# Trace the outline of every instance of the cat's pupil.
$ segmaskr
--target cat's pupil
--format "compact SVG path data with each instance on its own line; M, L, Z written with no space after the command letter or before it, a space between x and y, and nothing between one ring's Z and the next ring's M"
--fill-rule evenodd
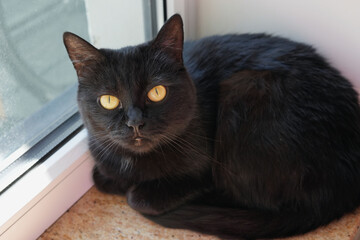
M157 88L155 88L155 91L158 96L159 94Z

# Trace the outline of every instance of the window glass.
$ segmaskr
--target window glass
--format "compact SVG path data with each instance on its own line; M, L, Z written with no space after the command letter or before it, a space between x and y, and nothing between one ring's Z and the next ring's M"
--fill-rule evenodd
M62 42L62 32L67 31L75 32L89 41L88 27L85 4L84 0L25 0L0 0L0 7L0 172L6 168L38 142L42 138L61 124L67 116L67 118L76 112L76 75Z

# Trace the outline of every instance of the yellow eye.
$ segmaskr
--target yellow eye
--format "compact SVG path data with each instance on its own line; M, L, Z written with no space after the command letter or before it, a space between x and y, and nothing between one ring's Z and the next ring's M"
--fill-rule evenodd
M154 102L158 102L164 99L166 95L166 89L163 85L159 85L157 86L156 86L149 91L147 95L150 100Z
M102 95L100 98L100 102L101 106L108 110L112 110L118 107L120 103L119 99L117 97L110 95Z

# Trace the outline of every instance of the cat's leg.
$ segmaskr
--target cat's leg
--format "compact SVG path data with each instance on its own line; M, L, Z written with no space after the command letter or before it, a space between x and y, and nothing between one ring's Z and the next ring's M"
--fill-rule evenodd
M158 215L173 209L202 195L202 194L210 189L209 181L200 180L198 179L189 178L187 179L158 179L151 181L143 182L139 184L132 186L126 194L128 203L132 208L144 214L153 215Z
M109 175L105 173L104 169L98 166L95 166L93 170L93 178L95 185L97 189L105 193L116 194L125 195L125 194L130 187L131 183L125 179L113 178L109 176Z

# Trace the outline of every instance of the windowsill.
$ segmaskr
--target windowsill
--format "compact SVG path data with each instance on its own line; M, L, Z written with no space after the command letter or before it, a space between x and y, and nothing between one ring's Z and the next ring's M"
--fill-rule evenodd
M37 240L62 239L141 239L153 240L162 239L211 240L220 240L219 238L181 229L173 229L165 228L152 222L134 210L127 204L126 197L122 196L102 193L94 187L93 187L54 224ZM360 207L352 213L348 214L326 226L320 227L306 234L287 238L275 239L278 240L360 240Z
M87 130L83 130L74 137L57 151L43 163L39 165L21 178L0 196L0 239L15 239L19 240L24 239L36 239L43 232L76 202L93 184L91 177L93 162L88 151L87 142Z

